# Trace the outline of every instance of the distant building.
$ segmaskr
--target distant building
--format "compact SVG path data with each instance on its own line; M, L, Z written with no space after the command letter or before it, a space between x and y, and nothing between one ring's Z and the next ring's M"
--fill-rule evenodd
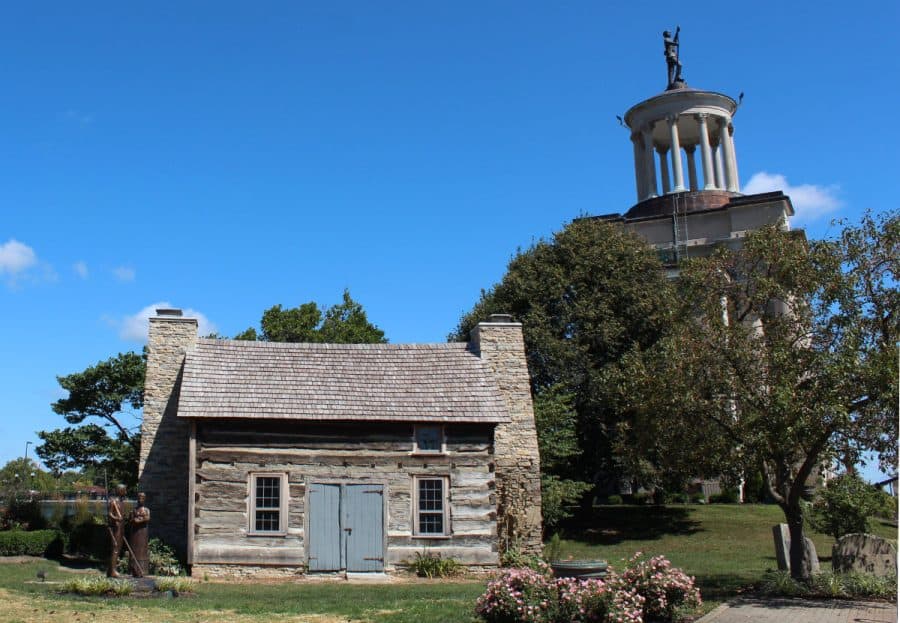
M655 248L667 266L674 268L681 259L707 255L718 245L738 246L747 233L771 224L787 223L794 210L789 197L780 192L745 195L741 193L734 136L734 118L741 104L730 97L716 92L690 88L679 76L665 91L638 103L626 112L623 123L631 132L637 202L626 212L595 217L621 224L637 233Z

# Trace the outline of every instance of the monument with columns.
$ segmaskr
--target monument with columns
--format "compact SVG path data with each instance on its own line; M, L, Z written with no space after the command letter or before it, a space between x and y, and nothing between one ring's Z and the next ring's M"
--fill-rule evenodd
M631 107L624 116L624 123L630 131L633 151L636 193L636 203L626 213L605 215L596 218L620 222L643 237L658 250L666 263L673 266L686 257L707 254L717 244L738 245L746 233L769 224L783 222L787 228L787 218L795 213L789 198L780 192L744 195L741 190L734 137L734 118L739 108L739 101L721 93L689 87L683 77L679 51L679 28L673 37L668 31L664 33L664 54L667 62L668 82L665 90Z

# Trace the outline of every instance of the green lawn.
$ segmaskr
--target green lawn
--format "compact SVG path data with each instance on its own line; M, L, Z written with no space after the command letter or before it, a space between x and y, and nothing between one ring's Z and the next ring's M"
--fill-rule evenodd
M64 579L72 573L50 561L40 563L0 564L0 623L35 621L54 623L152 621L156 623L182 623L198 621L238 623L284 622L323 623L369 622L374 623L472 623L475 598L483 591L484 581L412 581L387 584L353 585L338 582L316 583L199 583L196 596L171 599L86 599L57 595L58 586L33 582L38 569L47 569L50 582ZM784 520L777 507L764 505L674 505L665 507L635 506L607 506L595 508L592 518L567 527L567 535L578 535L562 539L562 557L607 559L613 566L621 566L620 560L641 551L651 555L662 554L697 578L708 609L759 579L765 570L776 567L771 526ZM828 568L833 538L815 533L813 537L824 568ZM872 532L896 540L898 529L876 520Z
M758 580L766 570L777 568L771 526L785 521L782 511L776 505L713 505L627 506L595 506L593 518L568 525L562 532L561 558L604 558L613 566L621 566L621 559L631 557L637 550L652 555L662 554L697 579L705 600L716 602L735 594L738 590ZM830 568L831 549L834 539L830 536L814 533L809 535L814 541L823 569ZM873 521L873 534L897 540L897 529L877 519Z

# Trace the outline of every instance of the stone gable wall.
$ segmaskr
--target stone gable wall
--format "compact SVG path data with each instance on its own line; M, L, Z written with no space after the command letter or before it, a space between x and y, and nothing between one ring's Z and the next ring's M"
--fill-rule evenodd
M148 506L153 509L153 519L150 524L151 537L157 537L173 547L183 559L186 555L187 541L188 489L188 451L190 424L177 418L178 398L185 354L196 343L198 328L197 319L176 317L150 318L139 470L139 488L147 494Z
M497 425L494 439L498 502L498 530L501 552L513 546L528 554L541 554L542 544L540 462L529 375L526 361L521 323L507 322L482 322L472 330L470 348L490 364L506 403L512 421Z

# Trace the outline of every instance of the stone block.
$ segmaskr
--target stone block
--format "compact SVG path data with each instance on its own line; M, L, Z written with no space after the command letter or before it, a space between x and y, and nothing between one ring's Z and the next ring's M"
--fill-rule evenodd
M896 547L887 540L877 536L869 534L854 533L846 535L839 540L832 548L832 567L835 572L862 572L881 577L885 577L897 573L897 554Z

